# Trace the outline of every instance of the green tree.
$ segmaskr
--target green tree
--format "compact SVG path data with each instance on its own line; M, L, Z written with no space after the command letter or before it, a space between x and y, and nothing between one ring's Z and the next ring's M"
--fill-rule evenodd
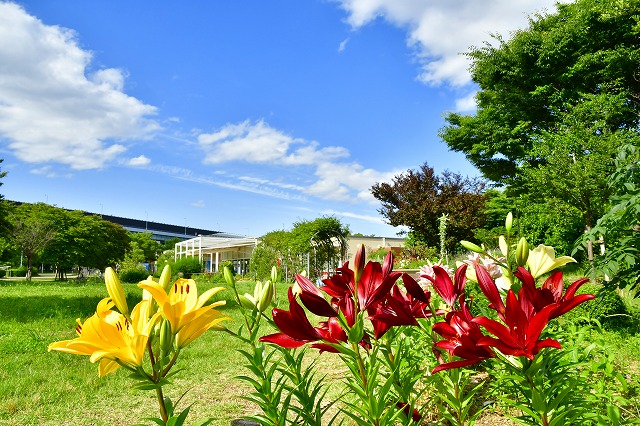
M598 221L594 227L583 237L583 242L603 242L606 247L604 255L595 261L595 270L611 279L610 285L640 288L640 147L632 145L626 145L620 148L616 160L616 171L611 176L609 181L612 193L608 210Z
M450 253L456 246L458 241L473 239L473 229L485 226L485 220L482 214L484 208L485 198L483 194L485 183L479 179L463 177L459 174L448 171L443 172L441 176L437 176L432 168L425 162L418 171L410 170L393 178L392 183L377 183L370 189L373 196L381 202L382 206L379 211L391 226L407 226L412 231L415 238L432 247L438 247L440 243L439 230L439 218L444 214L448 215L446 248Z
M56 237L57 229L52 217L55 213L54 208L43 203L35 204L21 204L14 209L9 220L11 224L11 230L10 237L12 242L15 246L26 259L27 273L26 278L29 282L32 272L32 263L35 256L41 254Z
M346 251L346 240L349 234L349 229L333 216L318 218L312 221L304 220L295 222L291 231L280 230L271 232L261 237L260 242L254 251L250 263L251 270L258 279L267 279L270 275L271 268L275 265L285 273L285 279L290 279L294 274L307 270L309 276L318 277L321 272L329 269L333 270L340 261L345 261Z
M480 89L476 96L478 108L474 115L450 113L445 117L448 124L440 132L441 137L453 150L462 152L488 178L494 181L513 185L518 183L519 171L522 165L536 165L540 157L531 154L535 143L544 139L544 132L556 132L566 126L567 116L585 117L580 111L594 105L607 105L609 109L599 108L606 113L601 119L603 132L614 132L628 130L638 133L640 81L637 77L640 60L639 27L637 15L640 0L579 0L568 4L559 4L557 13L549 15L537 15L531 18L529 28L517 32L508 40L496 38L495 43L472 49L469 55L472 59L471 74ZM585 121L574 124L573 128L592 128L587 116Z
M9 212L10 214L11 205L5 200L3 195L0 193L0 256L2 256L5 251L10 248L9 233L10 233ZM0 179L4 178L8 172L5 171L0 171ZM0 165L3 161L3 159L0 159ZM0 181L0 187L4 183Z
M131 242L131 247L136 247L142 251L143 255L143 262L151 263L155 261L158 257L162 250L162 246L156 241L152 239L152 232L145 232L143 233L130 233L129 235Z
M129 248L129 238L125 229L121 226L107 221L96 215L88 215L81 211L70 211L53 207L48 218L55 224L56 236L49 246L43 252L42 261L55 266L57 279L64 279L67 271L74 267L85 267L103 270L108 266L113 266L124 258L126 252Z

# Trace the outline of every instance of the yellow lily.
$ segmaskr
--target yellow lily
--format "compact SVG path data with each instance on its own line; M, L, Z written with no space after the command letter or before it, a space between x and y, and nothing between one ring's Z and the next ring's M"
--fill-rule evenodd
M185 325L176 335L176 343L178 348L182 349L206 331L212 328L223 330L225 326L217 326L217 324L223 321L232 319L228 317L222 317L220 312L214 309L210 309L194 320Z
M97 312L83 323L77 320L79 325L76 330L79 336L74 339L50 343L48 350L54 350L74 354L90 356L90 362L99 361L99 376L102 377L123 365L135 369L142 366L147 343L151 330L159 317L160 313L148 318L148 311L151 305L150 301L142 301L136 305L131 313L131 321L120 313L108 309L112 304L107 297L99 303Z
M205 306L206 302L217 292L224 289L223 287L215 287L205 292L198 297L197 287L195 281L191 279L177 279L167 294L162 285L152 279L139 282L138 286L149 292L158 304L165 318L170 322L173 333L178 337L183 328L189 327L182 336L192 335L198 333L196 337L219 322L229 318L221 318L217 321L213 321L221 315L212 308L224 305L226 301L219 301ZM189 342L194 339L183 337L182 342Z
M105 271L105 282L107 289L108 293L115 305L122 314L128 315L129 311L127 304L126 297L122 286L120 283L116 273L111 267L107 267Z
M562 256L558 258L555 257L555 252L553 247L541 244L535 249L529 251L527 262L530 271L533 277L536 278L546 273L565 265L565 264L577 261L573 258L568 256Z

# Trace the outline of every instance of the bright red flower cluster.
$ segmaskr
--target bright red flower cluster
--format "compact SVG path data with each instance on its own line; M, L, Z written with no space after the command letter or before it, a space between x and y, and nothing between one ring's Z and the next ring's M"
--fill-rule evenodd
M338 269L338 273L323 281L323 286L319 288L307 278L297 274L295 278L301 290L298 296L303 305L311 312L328 319L313 327L310 323L303 308L299 305L293 291L289 288L289 311L273 308L273 319L280 332L262 337L260 341L273 343L283 347L291 348L298 347L308 343L322 351L338 352L333 345L348 341L348 331L343 328L337 318L340 313L346 322L346 328L354 327L360 314L365 314L372 324L373 336L364 329L359 344L369 348L372 337L379 339L393 326L408 325L417 325L417 319L431 316L430 304L430 293L423 290L412 277L404 273L392 271L393 257L390 251L382 264L370 261L364 266L364 246L356 253L355 271L350 269L348 262ZM402 277L406 293L395 283Z
M436 291L453 310L445 317L445 321L434 325L433 331L445 338L434 346L462 359L444 363L435 368L433 372L469 365L494 356L493 347L505 355L524 356L532 360L543 347L561 348L559 342L550 338L540 339L543 329L550 320L569 311L581 303L594 298L593 294L574 295L579 287L589 280L585 279L576 281L564 291L562 272L558 271L551 275L540 288L536 288L533 276L525 268L518 268L515 275L523 284L517 295L513 290L509 289L504 302L494 280L480 264L475 267L479 287L489 302L489 307L496 311L499 321L484 316L472 317L464 300L464 292L466 266L462 265L455 273L455 285L445 272L434 266L435 278L430 278ZM456 298L460 298L458 308L454 307ZM490 335L483 334L480 326L484 328Z

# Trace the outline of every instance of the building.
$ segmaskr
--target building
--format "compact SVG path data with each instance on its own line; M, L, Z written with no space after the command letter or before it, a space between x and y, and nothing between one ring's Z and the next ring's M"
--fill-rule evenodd
M218 233L214 235L200 236L184 241L175 244L175 253L174 255L176 260L184 257L197 257L204 266L205 271L211 273L220 271L220 264L228 261L232 263L237 273L243 275L248 272L249 261L254 249L258 243L258 239L254 237L243 236L223 233Z
M222 234L222 232L184 226L167 224L144 220L133 219L108 215L100 215L104 220L121 225L128 231L134 233L146 232L151 233L151 238L161 243L173 239L178 238L182 240L187 240L202 235L211 235ZM86 213L96 215L95 213Z
M239 274L243 275L247 273L250 260L254 249L259 242L259 238L223 233L219 233L212 235L201 235L175 244L175 260L185 257L197 257L205 267L205 271L211 273L220 271L220 263L228 261L232 263ZM391 250L398 253L404 245L404 238L350 236L347 242L347 259L352 259L359 245L363 243L368 252L383 248Z

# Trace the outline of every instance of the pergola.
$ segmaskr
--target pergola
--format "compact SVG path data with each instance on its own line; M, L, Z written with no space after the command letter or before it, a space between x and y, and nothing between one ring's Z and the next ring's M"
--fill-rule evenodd
M232 262L237 272L243 275L247 272L249 263L253 250L256 246L258 241L255 237L240 236L231 234L217 234L214 236L200 236L180 242L175 244L175 260L184 257L196 257L204 264L206 272L218 272L220 263L228 261Z

